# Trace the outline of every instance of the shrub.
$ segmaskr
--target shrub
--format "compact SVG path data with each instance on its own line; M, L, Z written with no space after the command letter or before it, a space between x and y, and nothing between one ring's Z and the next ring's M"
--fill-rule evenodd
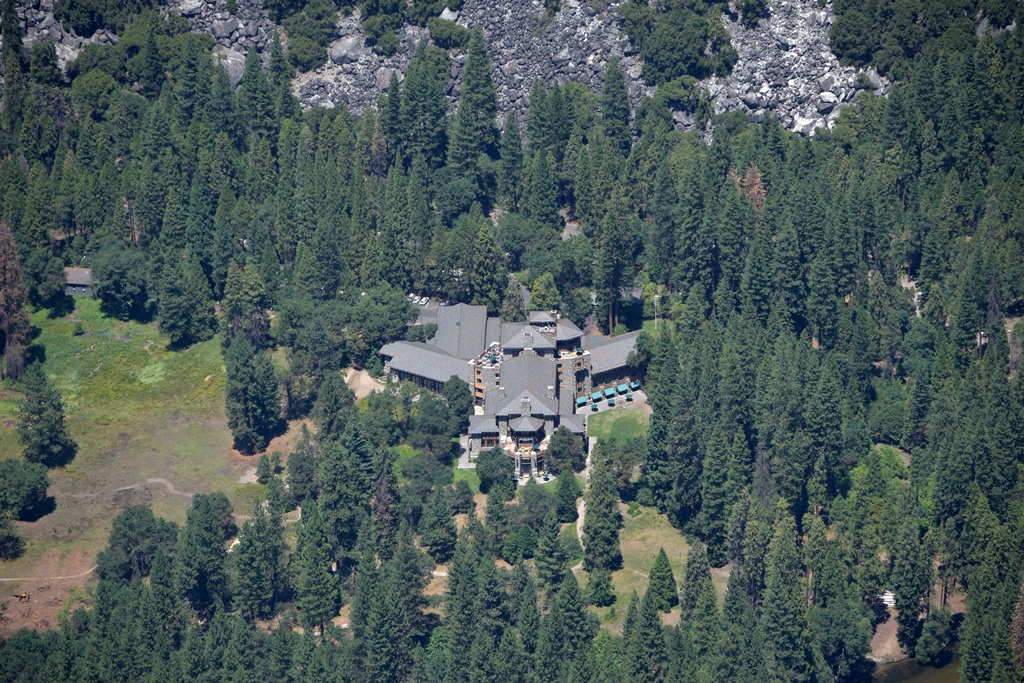
M464 49L467 45L471 34L469 30L452 21L445 20L438 17L432 17L428 20L427 24L431 37L438 46L447 49Z
M325 48L308 38L300 36L289 41L288 50L288 57L291 64L299 71L310 71L324 64L327 58L327 53Z
M506 482L511 483L514 472L514 462L501 450L496 448L481 452L478 458L476 470L480 480L480 489L482 493L488 493L493 487Z

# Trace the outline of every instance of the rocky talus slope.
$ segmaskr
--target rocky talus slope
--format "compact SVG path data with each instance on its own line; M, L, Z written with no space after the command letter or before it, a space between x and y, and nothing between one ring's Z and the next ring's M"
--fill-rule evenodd
M818 127L831 127L843 106L852 101L858 91L867 87L885 93L890 85L873 70L860 74L853 68L841 66L829 48L828 33L834 18L831 3L822 8L816 0L775 0L769 2L772 15L750 30L723 16L739 59L731 74L723 79L708 79L704 84L717 113L740 111L748 113L753 120L758 121L767 116L776 116L784 127L803 133L812 133Z
M890 84L872 71L861 73L840 65L828 47L828 31L834 17L830 3L821 8L816 0L769 0L771 16L749 29L723 16L740 59L730 77L706 79L702 84L717 112L741 111L755 121L775 115L786 128L811 135L817 127L831 127L841 108L853 100L858 90L870 88L885 94ZM632 50L616 10L623 0L611 0L601 12L592 0L564 0L562 8L553 18L546 15L541 0L466 0L458 13L446 9L442 16L470 28L481 27L487 40L501 115L511 110L524 113L533 81L539 79L549 85L577 80L599 91L607 62L613 56L621 57L633 106L654 91L641 81L641 60ZM384 58L366 46L357 14L338 18L337 38L328 46L329 61L317 70L297 76L292 88L304 107L341 106L360 114L386 90L392 73L401 78L420 41L430 39L427 29L408 25L399 32L401 48L396 55ZM216 58L225 66L235 86L241 80L246 52L256 48L265 60L275 25L259 0L238 0L235 13L228 12L226 0L169 0L162 9L186 17L193 31L210 33L218 43ZM44 39L55 39L62 67L88 43L117 43L118 36L105 30L84 38L63 27L53 17L53 0L20 0L18 10L25 21L27 46ZM465 54L455 53L447 93L454 100L457 96ZM682 111L673 116L679 130L693 126L693 118Z
M621 57L634 106L648 92L640 79L641 64L638 57L629 54L629 42L613 9L600 13L578 0L569 0L560 12L549 19L540 0L466 0L460 12L446 11L442 16L469 28L480 27L483 31L494 68L493 75L498 95L498 107L502 114L514 108L522 114L528 103L528 94L534 80L539 79L549 85L576 80L599 90L608 58ZM330 62L315 72L297 78L295 92L304 105L346 106L360 112L386 89L392 72L402 73L413 55L418 41L430 38L424 28L406 26L400 34L402 48L398 54L385 59L366 48L361 36L357 16L340 21L339 30L342 36L330 49ZM448 95L456 96L465 54L454 55L452 77L447 86Z

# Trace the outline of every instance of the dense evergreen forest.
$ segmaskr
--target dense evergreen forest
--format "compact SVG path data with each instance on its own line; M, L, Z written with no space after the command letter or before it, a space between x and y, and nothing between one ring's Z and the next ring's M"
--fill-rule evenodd
M812 139L732 115L715 116L662 44L678 22L696 29L703 2L626 8L650 55L648 81L669 84L631 113L621 67L610 61L602 91L534 83L527 113L499 118L483 35L472 31L445 48L425 45L372 111L302 110L288 87L316 36L274 41L265 66L252 50L238 91L211 57L212 39L140 4L56 3L65 21L121 29L117 45L90 45L61 73L52 42L25 47L13 0L4 0L2 18L4 78L0 170L0 337L5 381L27 395L21 407L25 460L0 462L0 554L10 558L22 550L11 526L45 499L48 472L76 456L27 311L68 312L63 267L92 267L95 294L108 317L158 322L175 349L220 335L228 375L227 412L236 447L257 457L267 502L236 512L223 494L196 495L183 527L132 506L115 519L93 597L49 632L23 631L0 643L0 678L5 681L685 682L862 680L874 627L887 616L881 593L894 593L900 645L924 663L942 664L959 640L962 681L1024 681L1024 381L1021 377L1024 292L1024 13L1010 2L837 2L833 44L841 59L877 66L900 81L887 98L867 94ZM600 445L593 454L582 548L559 537L560 525L575 521L582 456L570 437L552 447L559 486L514 488L509 459L484 453L478 467L487 506L480 520L468 485L452 482L453 437L464 431L473 402L465 382L451 380L440 395L396 385L357 404L340 371L352 365L380 373L379 346L395 338L423 339L408 291L489 306L507 320L523 319L519 282L532 290L538 303L613 334L636 328L660 306L663 325L641 338L631 363L644 374L653 413L646 438ZM619 501L657 508L693 541L684 576L675 577L661 552L646 592L627 603L621 634L603 627L589 606L611 604L610 574L621 566ZM285 421L310 416L314 425L283 466L262 452ZM338 8L313 0L303 8L282 2L269 8L287 25L320 31L313 17ZM455 102L444 94L456 49L468 53ZM706 74L729 69L727 44L717 52L698 51ZM698 113L698 131L674 131L670 106ZM367 0L366 21L380 15L381 41L394 27L384 2ZM447 564L444 595L424 595L436 562ZM712 583L711 567L731 569L723 606ZM660 613L679 603L681 622L663 627ZM1003 31L974 32L981 16ZM953 614L952 597L967 596L964 613ZM427 18L439 3L413 3ZM582 559L584 585L568 567ZM399 445L417 453L396 464ZM751 22L765 5L748 1ZM562 240L565 220L580 232ZM341 609L350 628L333 625Z

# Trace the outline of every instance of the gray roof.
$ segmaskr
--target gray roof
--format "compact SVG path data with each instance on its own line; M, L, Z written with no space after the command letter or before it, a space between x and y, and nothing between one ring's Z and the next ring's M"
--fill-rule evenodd
M529 414L534 415L553 416L558 414L558 401L554 399L548 399L544 393L536 393L532 391L523 391L512 394L506 394L503 398L501 390L491 390L485 397L485 414L501 416L521 416L524 400L529 403Z
M528 322L531 324L552 324L556 322L557 318L557 313L553 311L529 311L527 315Z
M556 322L556 339L559 341L574 339L582 337L582 332L572 321L562 318Z
M64 270L66 274L66 281L68 285L85 286L91 285L91 269L87 268L69 267L65 267Z
M546 395L547 387L555 387L557 383L557 366L554 359L533 354L525 354L505 360L501 367L501 385L505 390L507 397L526 391L530 391L541 396Z
M563 415L560 419L560 425L565 427L575 434L584 434L586 430L585 426L586 422L586 414L573 414L571 415Z
M451 356L468 360L476 357L484 351L487 322L487 306L473 306L465 304L438 308L437 321L438 329L434 338L427 342Z
M391 370L405 372L443 383L454 375L468 382L472 381L472 368L466 360L452 357L427 344L418 342L398 341L384 345L380 351L381 355L391 359L388 364Z
M485 339L485 344L488 348L492 343L496 343L500 344L501 338L502 323L499 317L489 317L486 322Z
M530 348L546 350L555 348L555 343L551 338L530 325L521 323L503 323L502 328L502 347L509 349L521 349Z
M485 434L497 434L499 431L497 427L495 419L493 415L474 415L470 417L468 434L472 435Z
M524 416L515 419L510 422L510 428L515 432L536 432L544 425L544 421L533 417Z
M583 348L591 352L591 373L596 374L625 366L629 353L634 350L637 337L641 331L637 331L614 337L603 337L585 336L583 342Z

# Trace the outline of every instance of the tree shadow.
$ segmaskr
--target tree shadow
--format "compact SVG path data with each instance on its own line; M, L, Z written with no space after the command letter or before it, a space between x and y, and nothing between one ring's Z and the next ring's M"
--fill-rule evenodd
M23 512L19 517L19 521L28 522L35 522L44 517L54 512L57 506L56 500L54 496L48 495L35 506L28 510Z
M75 303L72 296L65 294L51 301L48 316L49 319L54 319L61 318L73 312L75 308Z
M25 351L25 365L26 367L34 362L45 363L47 356L45 345L39 342L34 342L27 347ZM38 328L33 327L33 338L38 337Z

